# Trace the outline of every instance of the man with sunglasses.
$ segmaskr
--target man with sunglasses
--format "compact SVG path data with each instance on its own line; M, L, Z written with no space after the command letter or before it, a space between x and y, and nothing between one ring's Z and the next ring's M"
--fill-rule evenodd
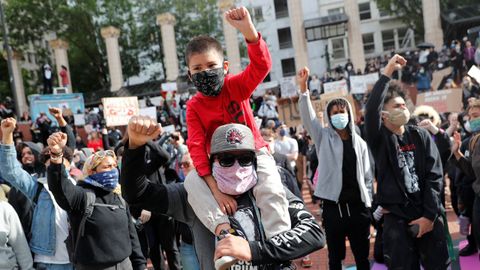
M193 211L187 199L187 194L182 184L163 185L150 183L142 171L144 165L141 158L145 153L145 145L147 141L157 136L161 131L161 127L148 117L132 117L128 126L129 138L124 155L121 178L122 194L129 203L156 213L166 214L181 222L188 224L192 230L195 241L195 249L197 253L201 269L214 269L214 260L224 256L231 256L237 259L232 264L220 269L289 269L288 261L308 254L324 246L324 233L311 214L305 209L302 201L286 191L289 204L289 214L293 228L268 240L265 236L259 210L252 194L252 189L257 181L255 147L253 135L250 129L246 126L238 124L228 124L217 128L212 137L210 162L219 188L223 192L233 196L237 203L237 211L232 215L228 217L233 229L223 233L223 238L215 245L215 235L208 230L200 221ZM209 190L206 185L204 190L198 190L198 194L208 194Z

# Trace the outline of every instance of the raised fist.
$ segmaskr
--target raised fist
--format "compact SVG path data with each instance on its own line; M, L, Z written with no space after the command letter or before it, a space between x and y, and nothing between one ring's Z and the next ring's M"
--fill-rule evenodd
M161 133L162 129L161 125L156 122L156 120L146 116L133 116L130 120L128 125L129 147L132 148L136 148L145 144L150 140L156 139Z
M308 68L306 67L304 67L298 72L296 77L297 83L299 86L301 92L304 93L308 89L308 85L307 84L310 72Z
M13 132L16 126L16 121L15 119L10 117L10 118L3 119L1 122L1 128L3 136L10 135L8 134L13 134Z
M48 110L51 115L55 118L57 119L63 116L62 111L60 108L52 107L51 106Z
M225 12L225 18L229 24L240 31L245 37L249 42L254 42L258 40L258 34L253 24L248 10L244 7L240 7L238 8L234 8Z
M47 138L47 143L49 147L51 152L56 154L60 153L65 146L67 142L67 135L64 133L60 132L56 132L49 136L48 140Z

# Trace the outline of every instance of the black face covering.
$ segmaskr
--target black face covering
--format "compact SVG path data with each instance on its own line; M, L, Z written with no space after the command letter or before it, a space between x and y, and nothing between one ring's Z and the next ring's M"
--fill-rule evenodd
M191 79L193 83L196 87L198 91L199 91L206 96L217 96L219 95L224 83L224 68L219 68L215 69L207 70L200 72L191 75Z

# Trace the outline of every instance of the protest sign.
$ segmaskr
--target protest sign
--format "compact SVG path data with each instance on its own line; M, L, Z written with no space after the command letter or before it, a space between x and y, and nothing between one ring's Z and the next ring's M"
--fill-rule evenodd
M468 75L474 79L479 83L480 83L480 70L477 66L473 65L472 66L468 72Z
M57 123L54 118L48 112L49 107L56 107L61 109L64 114L67 111L73 112L73 114L83 114L85 110L84 99L82 93L73 93L75 94L38 95L32 95L28 96L30 107L30 117L34 120L39 117L41 112L45 113L53 122L55 124Z
M371 74L360 75L350 76L349 81L350 79L350 84L351 94L365 94L368 89L368 85L373 85L378 81L379 77L378 73L369 73Z
M116 126L123 126L128 124L128 122L133 115L138 115L139 110L138 105L138 100L136 96L134 97L124 97L106 98L102 98L102 102L104 107L104 115L107 127Z
M324 93L336 92L339 91L344 90L348 90L347 81L345 80L339 80L341 81L328 82L323 84Z
M298 95L297 92L296 81L295 76L290 76L292 77L286 77L282 78L280 85L281 95L282 99L283 98L293 97Z
M142 116L147 116L153 119L157 119L156 107L146 107L144 108L140 108L139 111L139 115Z
M416 106L425 105L432 106L436 111L440 113L449 112L460 112L462 109L462 89L446 89L448 90L432 91L420 94L418 94L417 98L417 102Z
M85 115L83 114L76 114L72 115L74 116L74 122L75 126L84 126L85 124Z

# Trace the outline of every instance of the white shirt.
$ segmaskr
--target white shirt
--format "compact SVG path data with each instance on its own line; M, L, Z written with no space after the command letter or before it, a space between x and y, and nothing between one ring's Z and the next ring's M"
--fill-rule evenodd
M298 144L296 140L292 138L286 136L284 141L280 140L276 140L275 143L275 152L286 155L294 153L298 153ZM290 165L294 168L296 163L294 162L296 161L290 161Z
M56 237L55 252L54 256L50 256L35 254L34 261L35 262L45 263L50 264L66 264L70 263L68 252L66 246L65 241L69 234L68 226L68 219L67 212L62 209L56 202L53 195L49 189L47 183L43 183L47 179L38 179L43 185L48 192L52 199L54 205L55 211L55 227ZM70 181L72 181L75 185L75 181L69 177Z

